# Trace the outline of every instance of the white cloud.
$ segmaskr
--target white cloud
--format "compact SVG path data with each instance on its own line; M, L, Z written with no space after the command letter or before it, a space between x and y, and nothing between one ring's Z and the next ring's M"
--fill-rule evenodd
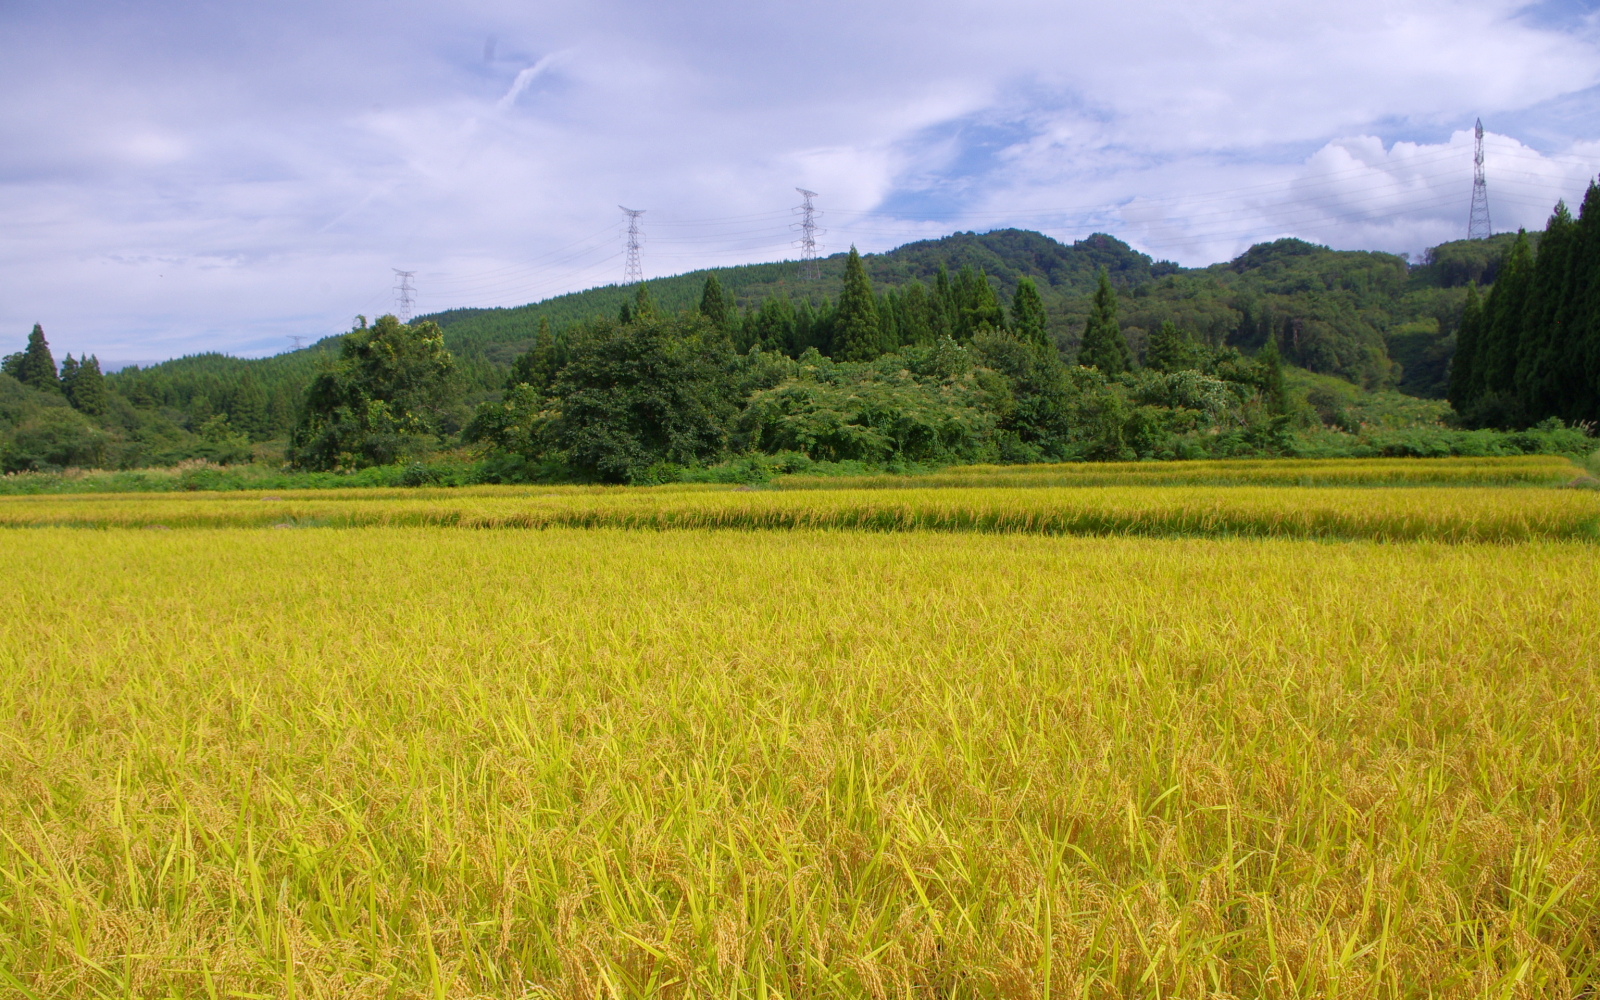
M216 6L159 4L113 12L73 4L0 12L13 67L0 82L0 212L0 351L39 320L59 350L138 358L203 349L276 351L293 335L323 335L388 305L391 266L419 270L420 308L517 303L621 277L618 202L646 208L648 273L792 256L794 186L820 191L829 248L876 249L957 229L1023 224L1069 240L1101 228L1189 264L1227 258L1257 240L1292 234L1341 246L1417 251L1464 229L1470 172L1463 129L1480 113L1492 129L1532 108L1563 108L1539 121L1539 151L1498 132L1490 135L1490 199L1497 228L1540 224L1557 196L1575 197L1600 162L1600 112L1573 97L1600 83L1595 34L1589 20L1537 23L1509 2L1355 0L1336 6L1241 0L1235 2L862 4L825 0L799 11L718 2L686 8L626 2L519 4L469 0L466 4Z

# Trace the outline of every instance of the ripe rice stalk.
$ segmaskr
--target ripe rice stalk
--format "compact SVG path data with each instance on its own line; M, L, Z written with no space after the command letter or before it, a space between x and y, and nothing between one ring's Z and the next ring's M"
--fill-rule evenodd
M329 496L317 491L275 494L265 499L236 493L0 498L0 526L110 528L448 526L467 528L613 527L662 530L717 528L749 530L832 529L1010 534L1308 538L1354 540L1518 543L1537 540L1600 541L1600 493L1576 490L1431 487L1285 489L1274 487L1156 487L1064 487L792 491L639 489L619 488L601 492L543 492L512 487L458 494L438 490L416 495Z
M0 552L0 989L21 996L587 997L622 996L1573 997L1600 989L1600 686L1592 649L1600 586L1593 545L1060 537L976 532L623 530L552 527L536 532L354 527L349 530L11 531Z

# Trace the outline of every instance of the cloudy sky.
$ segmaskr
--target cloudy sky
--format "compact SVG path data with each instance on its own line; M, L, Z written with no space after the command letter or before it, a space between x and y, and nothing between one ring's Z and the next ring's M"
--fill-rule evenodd
M644 209L646 275L794 256L796 185L819 192L824 250L876 250L957 230L1024 226L1067 241L1105 230L1156 256L1195 266L1232 257L1252 243L1289 234L1339 247L1411 252L1464 235L1470 195L1472 121L1485 120L1491 212L1496 230L1540 226L1558 197L1575 202L1600 166L1600 0L1343 0L1339 3L1268 0L1030 0L676 4L614 0L201 3L6 0L0 7L7 56L0 103L0 353L19 348L33 322L42 322L57 354L89 350L110 361L149 360L212 349L259 356L347 328L353 316L394 310L394 268L416 271L417 310L519 304L623 277L622 205Z

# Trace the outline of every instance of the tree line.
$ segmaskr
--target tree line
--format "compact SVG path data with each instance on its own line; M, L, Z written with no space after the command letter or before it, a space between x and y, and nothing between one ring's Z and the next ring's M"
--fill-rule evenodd
M1035 233L959 234L867 260L852 248L837 261L833 297L791 297L783 288L744 304L710 271L687 307L662 310L645 284L609 316L583 316L575 295L558 329L544 316L521 343L465 341L470 358L448 348L450 330L426 318L408 326L389 316L293 354L255 361L204 354L107 376L94 357L67 357L58 370L37 325L23 350L0 361L0 466L6 469L248 460L259 441L288 441L287 458L302 468L336 469L404 462L462 442L487 449L507 474L637 481L659 463L682 466L743 453L795 452L827 461L1045 460L1069 457L1164 457L1258 452L1284 440L1286 419L1306 423L1306 406L1286 401L1281 366L1286 361L1378 388L1406 380L1443 391L1473 426L1526 426L1553 415L1569 422L1595 419L1594 187L1577 220L1559 206L1545 232L1440 246L1416 269L1393 255L1336 251L1291 239L1258 245L1228 264L1189 270L1151 261L1104 235L1065 248ZM1043 263L1039 281L1011 258L994 255L997 248ZM887 271L898 283L877 290L869 273ZM493 315L506 331L513 311L468 311ZM935 252L946 242L964 250L945 260ZM685 302L681 279L669 279L675 302ZM1065 299L1058 278L1086 291ZM623 377L628 371L656 371L655 380ZM1099 261L1084 287L1084 260ZM982 261L1006 270L997 280Z
M574 477L609 482L648 482L672 478L679 470L744 455L797 456L812 461L856 461L877 464L1201 456L1268 449L1286 432L1288 403L1276 349L1248 358L1232 347L1209 348L1169 323L1151 340L1140 368L1116 321L1118 296L1103 273L1076 364L1069 364L1045 336L1038 292L1024 279L1005 308L979 271L965 271L921 291L914 285L887 296L876 295L857 255L851 253L840 297L826 316L829 354L813 342L793 357L786 343L767 345L734 320L715 274L706 277L698 308L669 314L657 309L645 284L615 319L594 320L554 334L546 323L512 367L501 398L481 403L462 437L489 450L492 476L505 479Z
M1480 296L1475 285L1469 288L1449 380L1449 400L1468 425L1494 427L1527 426L1553 417L1569 423L1600 424L1600 185L1591 183L1575 219L1564 203L1558 203L1534 249L1528 233L1519 232L1487 295Z

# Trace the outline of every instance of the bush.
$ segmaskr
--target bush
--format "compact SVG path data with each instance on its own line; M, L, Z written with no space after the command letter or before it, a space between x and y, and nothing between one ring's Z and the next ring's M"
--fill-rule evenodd
M739 440L750 450L771 453L793 451L821 461L854 460L881 464L892 459L917 462L980 461L994 458L995 417L983 404L986 387L972 370L943 379L937 374L919 375L906 361L928 363L924 370L939 371L940 358L937 349L905 359L891 355L865 363L835 363L812 352L802 359L799 373L779 385L753 393L738 421Z
M95 427L81 413L64 407L42 407L12 430L0 451L0 472L48 471L72 467L94 467L101 464L107 452L109 437L105 432Z

